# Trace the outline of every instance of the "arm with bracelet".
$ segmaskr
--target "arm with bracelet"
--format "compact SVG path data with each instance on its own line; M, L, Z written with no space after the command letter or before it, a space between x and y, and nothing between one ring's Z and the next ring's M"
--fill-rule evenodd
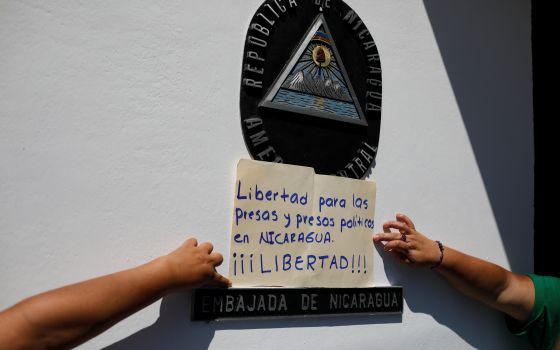
M438 273L457 290L466 295L504 313L509 316L508 325L511 331L520 335L528 335L530 341L536 349L557 349L560 345L558 338L560 331L560 282L558 278L516 274L497 265L463 253L432 240L417 231L411 219L402 214L397 214L395 221L386 222L383 226L384 232L374 235L374 242L384 244L383 249L405 264L421 267L429 267Z

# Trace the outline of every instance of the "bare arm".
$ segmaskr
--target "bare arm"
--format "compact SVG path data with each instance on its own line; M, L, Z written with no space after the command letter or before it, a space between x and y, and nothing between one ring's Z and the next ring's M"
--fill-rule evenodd
M174 252L137 267L54 290L31 297L0 313L0 349L10 350L21 349L67 349L78 345L99 334L133 313L154 302L174 289L193 288L205 285L226 287L231 284L227 279L216 272L215 267L221 264L223 258L219 253L212 253L213 246L208 243L198 245L196 239L190 239Z
M473 298L509 315L520 322L526 322L530 317L534 302L534 285L529 277L513 273L495 264L470 256L448 247L444 247L444 257L442 263L435 270L441 274L453 287L469 297ZM384 233L374 235L374 242L387 242L383 248L404 263L424 267L436 265L440 259L440 250L437 243L429 239L417 231L412 221L404 215L398 213L395 221L384 223ZM399 231L392 233L391 228ZM404 233L406 241L402 240Z

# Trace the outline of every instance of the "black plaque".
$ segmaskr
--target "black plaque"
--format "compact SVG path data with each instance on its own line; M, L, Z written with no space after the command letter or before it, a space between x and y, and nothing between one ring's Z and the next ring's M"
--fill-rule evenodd
M240 99L241 123L246 145L252 157L257 160L286 163L313 167L317 173L356 178L362 178L375 163L380 132L382 83L380 58L377 47L370 31L357 13L341 0L266 0L254 14L247 33L243 60Z
M201 289L195 290L192 300L192 320L199 321L222 320L244 318L310 316L351 314L398 314L403 312L403 292L402 287L374 287L372 288L243 288L221 289Z

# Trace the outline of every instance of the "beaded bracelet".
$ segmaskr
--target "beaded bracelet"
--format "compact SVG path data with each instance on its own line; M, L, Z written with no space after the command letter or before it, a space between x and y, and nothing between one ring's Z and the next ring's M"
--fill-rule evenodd
M430 269L434 269L440 266L443 260L444 254L444 247L442 243L440 241L436 240L435 242L437 243L440 251L440 257L439 262L434 265L430 267Z

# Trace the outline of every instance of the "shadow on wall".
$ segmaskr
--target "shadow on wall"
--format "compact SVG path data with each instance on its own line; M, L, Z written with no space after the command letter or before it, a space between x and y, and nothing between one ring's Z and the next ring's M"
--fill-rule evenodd
M531 35L531 0L501 0L489 2L484 0L452 1L424 0L424 4L467 131L511 268L518 272L533 272L533 250L534 154L533 131Z
M504 315L458 293L437 274L428 269L411 268L402 264L388 255L379 244L375 244L376 249L381 256L388 256L384 260L384 269L391 285L403 285L404 298L408 307L412 312L428 314L437 322L455 333L475 349L485 350L504 349L530 349L529 343L508 333L505 323ZM425 337L431 337L427 333Z
M295 327L318 327L341 326L383 323L402 323L402 315L358 316L277 319L265 319L212 322L190 322L190 305L191 297L184 294L174 294L163 298L160 309L160 316L154 324L124 339L103 349L106 350L153 350L163 348L167 350L190 349L196 350L208 348L217 330L277 329Z

